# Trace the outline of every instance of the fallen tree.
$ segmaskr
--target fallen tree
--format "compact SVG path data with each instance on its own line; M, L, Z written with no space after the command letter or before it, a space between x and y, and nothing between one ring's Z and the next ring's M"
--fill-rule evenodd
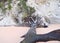
M34 33L34 32L28 35L27 34L21 37L24 37L24 40L19 43L30 43L43 42L52 41L53 40L60 41L60 29L56 30L55 30L46 34L38 34Z

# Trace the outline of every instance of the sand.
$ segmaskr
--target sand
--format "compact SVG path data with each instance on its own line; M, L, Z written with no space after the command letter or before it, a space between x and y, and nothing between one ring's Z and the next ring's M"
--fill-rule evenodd
M25 38L21 38L22 35L26 34L29 29L29 27L18 27L10 26L8 27L0 27L0 43L20 43L20 41L21 41ZM60 24L51 24L51 26L50 24L48 28L37 28L36 30L37 34L44 34L50 32L54 30L60 29ZM60 41L49 41L47 42L36 42L39 43L60 43Z

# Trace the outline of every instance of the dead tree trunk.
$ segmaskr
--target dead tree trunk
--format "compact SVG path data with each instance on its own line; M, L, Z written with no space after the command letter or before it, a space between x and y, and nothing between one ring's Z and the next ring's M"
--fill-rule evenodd
M26 38L22 41L20 42L23 43L33 43L40 42L44 42L53 40L60 41L60 29L58 30L56 30L46 34L38 34L32 33L28 35L24 36Z

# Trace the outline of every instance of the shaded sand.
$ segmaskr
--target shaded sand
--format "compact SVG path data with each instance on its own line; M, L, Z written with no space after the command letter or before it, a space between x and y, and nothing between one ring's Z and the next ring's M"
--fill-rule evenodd
M17 27L11 26L9 27L0 27L0 43L20 43L20 41L21 41L25 38L21 38L22 35L26 34L29 29L29 27ZM60 29L60 24L52 24L47 28L37 28L36 30L37 34L44 34L50 32L54 30ZM36 42L39 43L60 43L60 41L49 41L47 42Z

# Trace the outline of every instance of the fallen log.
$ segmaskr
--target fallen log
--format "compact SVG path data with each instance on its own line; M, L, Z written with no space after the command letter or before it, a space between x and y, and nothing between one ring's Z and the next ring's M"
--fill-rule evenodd
M55 30L46 34L35 34L35 33L28 35L30 36L25 35L23 36L25 39L19 43L32 43L41 42L52 41L53 40L60 41L60 29L56 30Z

